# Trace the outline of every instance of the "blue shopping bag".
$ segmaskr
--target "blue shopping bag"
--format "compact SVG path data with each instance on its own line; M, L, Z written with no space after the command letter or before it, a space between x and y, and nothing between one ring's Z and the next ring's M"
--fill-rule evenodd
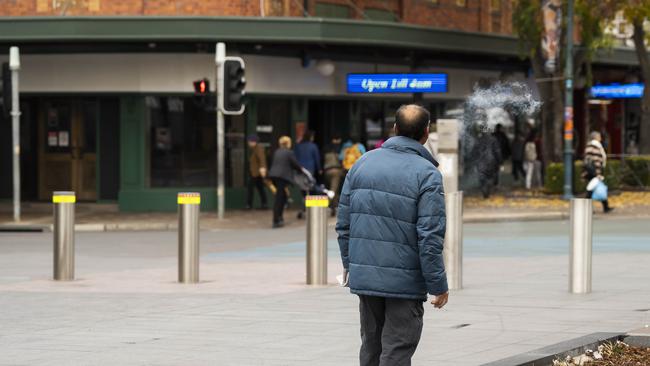
M600 201L604 201L608 199L608 188L604 182L599 180L598 184L597 184L593 190L592 197L593 200Z

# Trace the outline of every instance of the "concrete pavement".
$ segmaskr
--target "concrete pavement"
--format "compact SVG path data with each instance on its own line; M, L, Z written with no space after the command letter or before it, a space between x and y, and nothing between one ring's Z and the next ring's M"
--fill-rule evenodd
M172 232L79 233L77 237L77 282L63 283L51 282L51 233L0 233L0 353L0 365L42 365L49 364L84 365L355 365L359 345L357 299L333 283L341 268L335 241L330 232L329 267L330 287L309 287L304 284L304 227L291 227L281 230L259 229L202 231L201 284L176 285L176 235ZM646 220L596 220L594 224L594 293L587 295L567 294L568 228L567 221L473 224L465 226L465 289L453 292L448 307L442 311L427 307L423 337L413 365L477 365L585 334L600 331L624 331L641 328L650 323L650 230Z

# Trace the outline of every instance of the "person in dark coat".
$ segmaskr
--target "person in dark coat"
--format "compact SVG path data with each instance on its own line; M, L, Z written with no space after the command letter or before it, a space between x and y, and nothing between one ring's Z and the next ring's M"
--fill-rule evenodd
M438 164L423 146L429 135L430 116L428 110L416 105L404 105L396 113L395 136L387 140L382 147L364 154L354 165L346 176L339 204L336 228L343 265L350 292L359 296L362 346L360 352L361 366L380 365L409 365L418 344L422 330L423 302L427 301L427 294L433 295L432 304L438 308L444 307L448 298L448 288L442 253L445 230L445 204L441 173L437 169Z
M297 161L314 177L322 173L320 152L318 146L313 142L314 138L314 132L308 129L304 134L300 143L296 144L294 150ZM304 205L301 205L297 217L300 219L304 218L305 214L305 209ZM302 193L303 201L308 192L303 190Z
M273 211L273 228L278 228L284 226L283 213L287 200L287 194L285 188L291 185L293 182L294 171L301 172L302 168L291 149L291 139L287 136L282 136L279 140L279 147L274 153L270 171L268 175L271 178L276 189L274 206Z
M481 191L484 198L488 198L498 183L498 177L502 161L501 148L497 139L494 135L483 131L479 131L475 138L474 146L470 154L469 159L475 167L477 173Z
M321 160L319 148L314 142L314 132L309 130L305 132L301 141L295 146L294 150L297 161L315 177L317 173L321 173Z
M526 140L523 135L521 132L516 134L512 144L512 170L514 181L518 181L520 175L525 182L526 173L524 169L524 165L525 149Z
M247 209L252 209L253 205L254 189L255 187L260 195L261 205L261 209L267 209L267 200L263 181L267 173L266 155L262 146L258 144L258 138L256 135L252 135L247 138L249 150L249 180L247 186Z
M495 128L494 136L498 142L502 160L504 161L508 159L511 153L511 149L509 140L507 136L503 131L503 127L501 124L497 124Z

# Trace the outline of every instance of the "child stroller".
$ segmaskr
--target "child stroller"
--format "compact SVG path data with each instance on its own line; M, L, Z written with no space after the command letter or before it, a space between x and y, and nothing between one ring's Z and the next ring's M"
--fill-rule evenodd
M310 172L306 169L302 168L301 172L294 173L294 183L303 193L303 202L305 195L326 195L331 200L335 196L335 192L328 190L323 184L319 184ZM300 219L304 218L304 201L297 216Z

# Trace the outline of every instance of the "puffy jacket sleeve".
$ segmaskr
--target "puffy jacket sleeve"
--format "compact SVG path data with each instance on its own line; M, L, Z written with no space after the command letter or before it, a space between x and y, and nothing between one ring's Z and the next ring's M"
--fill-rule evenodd
M346 177L342 190L339 201L337 218L336 229L338 236L338 240L341 256L343 266L345 270L348 270L349 264L349 244L350 222L350 180L351 172Z
M435 171L426 178L421 186L418 204L417 232L418 236L418 245L421 268L426 284L428 293L432 295L439 295L448 291L448 287L444 265L443 254L443 247L446 225L445 202L442 181L442 176L438 170L433 170Z

